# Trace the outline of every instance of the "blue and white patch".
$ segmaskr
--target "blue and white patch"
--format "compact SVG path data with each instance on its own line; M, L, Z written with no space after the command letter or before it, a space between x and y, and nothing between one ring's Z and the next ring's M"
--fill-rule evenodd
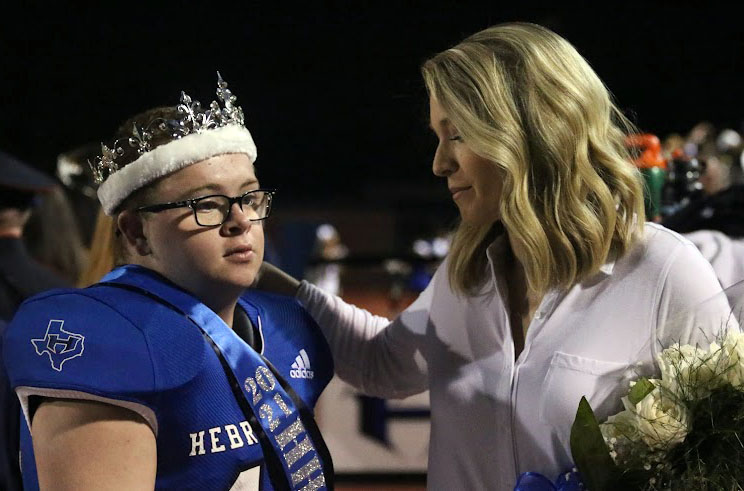
M50 319L45 336L41 339L32 339L30 340L39 356L48 355L53 369L60 372L64 363L71 359L83 355L85 337L79 334L67 331L62 328L65 321Z

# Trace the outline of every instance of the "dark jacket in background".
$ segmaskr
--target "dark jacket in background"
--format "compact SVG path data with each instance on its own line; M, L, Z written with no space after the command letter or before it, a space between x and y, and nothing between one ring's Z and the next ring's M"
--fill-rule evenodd
M732 238L744 238L744 185L737 184L715 194L695 199L675 213L667 217L662 221L662 225L679 233L687 233L702 230L712 230L719 231Z
M68 286L66 283L29 256L21 239L7 238L0 238L0 489L9 491L22 490L20 469L18 460L19 448L20 405L16 396L11 390L4 367L2 352L2 338L6 323L10 320L20 304L26 299L36 294L49 289Z
M11 238L0 238L0 319L9 322L18 307L25 299L43 291L54 288L71 286L33 259L26 250L21 239Z
M10 388L9 381L4 368L0 372L0 442L3 442L0 446L0 487L5 490L14 491L22 489L22 483L19 462L19 438L20 406L16 396ZM6 323L0 319L0 358L2 358L3 337L6 327Z

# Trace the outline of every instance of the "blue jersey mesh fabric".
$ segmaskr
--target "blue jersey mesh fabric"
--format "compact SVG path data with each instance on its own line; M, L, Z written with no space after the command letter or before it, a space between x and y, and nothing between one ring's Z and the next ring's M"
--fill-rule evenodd
M5 339L5 359L12 387L24 386L43 394L49 390L71 390L86 396L101 396L112 403L133 404L136 411L154 414L157 431L157 489L229 489L242 473L262 482L256 489L272 489L257 436L238 404L218 358L197 327L182 315L156 300L135 292L108 286L98 286L82 290L62 290L41 295L26 302L8 329ZM240 302L252 321L260 325L264 339L264 354L308 406L312 407L332 376L333 368L328 347L317 326L297 302L285 297L248 292ZM24 481L26 489L37 489L32 449L27 428L22 439ZM289 374L301 351L312 364L313 378L294 378Z

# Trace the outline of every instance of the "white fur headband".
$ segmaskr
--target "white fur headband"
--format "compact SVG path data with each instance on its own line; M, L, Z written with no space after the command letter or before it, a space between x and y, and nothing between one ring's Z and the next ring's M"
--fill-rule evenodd
M193 164L218 155L233 153L241 153L247 155L252 163L257 159L257 149L250 133L243 125L230 124L219 128L206 130L198 133L193 133L159 146L143 154L136 160L113 173L99 186L97 194L104 211L108 215L112 215L117 206L123 202L130 194L155 180Z

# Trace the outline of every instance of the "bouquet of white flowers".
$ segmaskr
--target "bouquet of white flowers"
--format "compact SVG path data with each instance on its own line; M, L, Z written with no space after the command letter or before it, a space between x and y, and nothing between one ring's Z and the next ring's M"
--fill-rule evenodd
M640 378L631 382L628 395L622 399L624 410L608 418L606 422L598 424L586 399L582 399L571 433L571 451L586 487L593 491L621 489L662 490L744 490L744 334L734 324L706 349L687 345L675 344L664 349L657 358L661 378Z
M623 410L599 423L586 397L581 399L570 434L570 447L575 467L567 470L554 481L538 473L526 472L519 476L515 490L519 491L712 490L744 490L744 335L740 327L744 318L744 281L706 302L669 319L670 332L678 332L697 340L698 345L680 343L668 344L659 341L654 372L647 366L645 376L637 375L629 384L627 395L621 398Z

